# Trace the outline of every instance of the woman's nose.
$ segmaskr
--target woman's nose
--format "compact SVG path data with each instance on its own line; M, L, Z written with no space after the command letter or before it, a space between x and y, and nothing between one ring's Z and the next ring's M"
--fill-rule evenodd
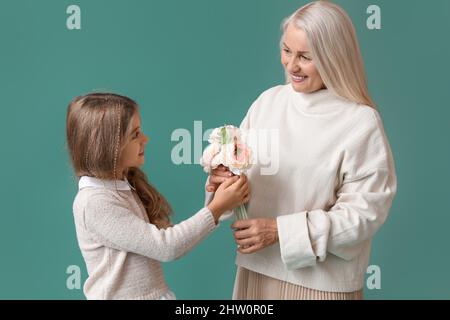
M292 72L296 72L299 71L300 68L297 62L297 59L295 58L293 58L289 60L287 67L288 71Z
M288 60L287 69L290 72L295 72L299 71L300 68L299 67L298 62L296 57L292 57Z

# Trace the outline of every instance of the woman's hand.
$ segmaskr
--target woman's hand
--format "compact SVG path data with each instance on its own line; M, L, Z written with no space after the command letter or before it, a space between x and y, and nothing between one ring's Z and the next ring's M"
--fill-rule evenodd
M212 213L217 223L220 216L225 212L245 203L249 201L250 197L250 190L247 177L244 175L239 176L235 176L227 178L224 182L220 184L215 193L213 200L209 203L208 207Z
M229 178L235 175L226 167L222 165L221 165L217 167L218 168L212 170L209 177L209 183L206 187L207 192L215 192L220 185L222 183L228 178Z
M276 218L255 218L257 219L239 220L233 223L231 227L236 230L234 233L235 240L238 245L238 250L240 253L247 254L258 251L279 241L278 234L277 223Z

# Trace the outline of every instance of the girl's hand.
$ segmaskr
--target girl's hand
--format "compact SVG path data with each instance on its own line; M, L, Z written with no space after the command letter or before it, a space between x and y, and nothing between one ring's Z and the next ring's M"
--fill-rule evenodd
M216 191L219 186L228 178L229 178L235 175L226 167L222 165L221 165L217 167L218 168L212 170L209 177L209 183L206 187L207 192L212 192Z
M245 203L249 201L250 197L250 189L247 177L244 175L239 176L235 176L228 178L218 187L213 199L208 206L208 207L215 217L216 223L221 215L225 212Z
M234 234L235 241L238 245L238 250L240 253L247 254L258 251L279 241L276 218L255 218L257 219L239 220L233 223L231 227L235 229Z

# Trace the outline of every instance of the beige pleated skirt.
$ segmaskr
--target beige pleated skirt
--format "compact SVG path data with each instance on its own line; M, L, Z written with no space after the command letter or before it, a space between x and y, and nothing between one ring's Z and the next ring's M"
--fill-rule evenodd
M233 294L233 300L363 300L363 290L352 292L330 292L317 290L290 283L263 275L238 266L234 287Z

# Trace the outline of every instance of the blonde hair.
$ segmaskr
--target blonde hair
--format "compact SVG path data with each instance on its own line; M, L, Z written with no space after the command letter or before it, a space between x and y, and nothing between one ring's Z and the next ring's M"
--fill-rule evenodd
M363 62L357 38L355 29L350 18L344 10L337 5L327 1L316 1L303 6L283 21L282 28L283 34L291 23L296 27L303 30L306 33L314 63L326 87L335 94L350 101L369 106L375 108L375 104L370 96ZM287 76L285 81L290 82Z
M66 122L66 130L67 146L76 177L89 176L101 179L117 180L117 167L119 159L131 132L131 121L133 116L138 115L138 104L128 97L110 93L94 93L74 98L68 106ZM131 186L133 186L145 209L150 222L161 228L170 226L169 216L171 209L167 201L148 181L147 177L143 171L135 167L130 167L123 172Z

